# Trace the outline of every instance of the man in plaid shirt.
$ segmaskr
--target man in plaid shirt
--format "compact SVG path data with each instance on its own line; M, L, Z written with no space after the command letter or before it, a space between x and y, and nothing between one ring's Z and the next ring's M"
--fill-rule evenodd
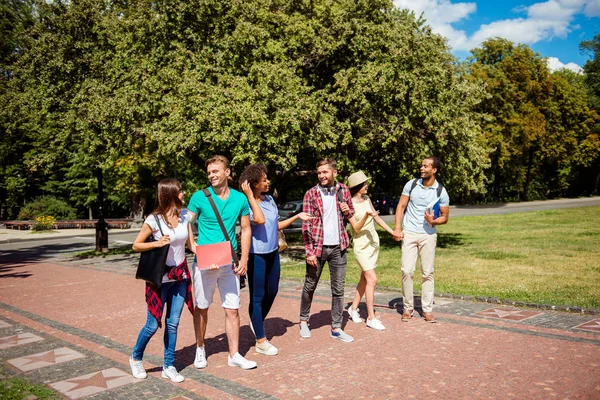
M306 272L300 308L300 336L304 338L310 338L311 334L308 324L312 300L325 263L329 264L332 295L332 305L331 309L332 321L331 337L346 342L352 342L354 338L341 330L342 322L344 287L346 272L346 251L349 245L349 237L345 228L347 220L353 216L354 212L348 187L341 183L335 181L336 169L336 162L331 158L325 158L317 163L317 168L319 184L306 191L303 202L303 211L313 216L311 220L303 221L302 230L306 254Z

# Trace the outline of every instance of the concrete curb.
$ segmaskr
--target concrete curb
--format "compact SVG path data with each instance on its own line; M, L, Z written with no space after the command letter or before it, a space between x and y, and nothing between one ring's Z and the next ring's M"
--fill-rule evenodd
M478 303L486 303L498 305L544 310L558 311L568 313L593 316L600 315L600 308L591 308L587 309L579 306L562 305L542 304L489 297L446 293L440 293L434 292L434 303L436 298L446 298L471 302ZM380 292L397 293L398 297L402 297L402 288L389 287L385 286L377 286L376 291ZM303 284L303 279L284 278L281 281L291 282ZM375 305L380 307L392 309L397 308L397 303L385 305L381 304ZM345 292L351 291L355 289L356 285L349 285L345 284ZM413 294L416 296L422 293L416 289ZM320 283L325 282L329 285L330 281L320 281Z
M39 237L18 238L0 239L0 244L4 244L25 242L35 240L41 241L41 240L64 239L79 237L95 237L95 233L84 233L72 234L70 233L66 235ZM124 231L118 230L120 231L112 231L114 232L109 231L109 239L111 235L119 235L128 234L134 231L130 230L122 230Z

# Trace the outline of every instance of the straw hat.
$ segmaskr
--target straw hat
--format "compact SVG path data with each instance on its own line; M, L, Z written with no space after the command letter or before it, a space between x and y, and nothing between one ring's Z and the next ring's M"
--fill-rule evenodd
M351 188L355 187L369 180L371 178L369 178L365 175L363 171L357 171L349 176L347 179L347 185L350 189Z

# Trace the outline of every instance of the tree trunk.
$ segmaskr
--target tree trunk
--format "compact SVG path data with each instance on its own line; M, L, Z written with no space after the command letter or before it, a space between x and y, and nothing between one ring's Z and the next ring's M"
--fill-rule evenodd
M529 150L527 166L526 179L524 189L523 197L525 201L529 201L529 193L532 176L533 160L534 153L533 148L530 148Z
M131 227L141 227L143 223L144 219L144 212L146 205L146 200L145 195L138 193L133 193L131 196L131 216L133 220Z

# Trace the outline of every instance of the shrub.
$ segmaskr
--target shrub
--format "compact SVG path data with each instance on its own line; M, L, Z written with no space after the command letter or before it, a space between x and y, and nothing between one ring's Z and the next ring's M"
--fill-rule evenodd
M56 221L55 217L49 216L39 216L35 218L35 223L31 228L33 231L52 230Z
M51 216L58 220L62 220L75 219L76 215L76 210L64 201L51 196L40 196L25 205L20 211L17 219L22 220L32 220L44 216Z

